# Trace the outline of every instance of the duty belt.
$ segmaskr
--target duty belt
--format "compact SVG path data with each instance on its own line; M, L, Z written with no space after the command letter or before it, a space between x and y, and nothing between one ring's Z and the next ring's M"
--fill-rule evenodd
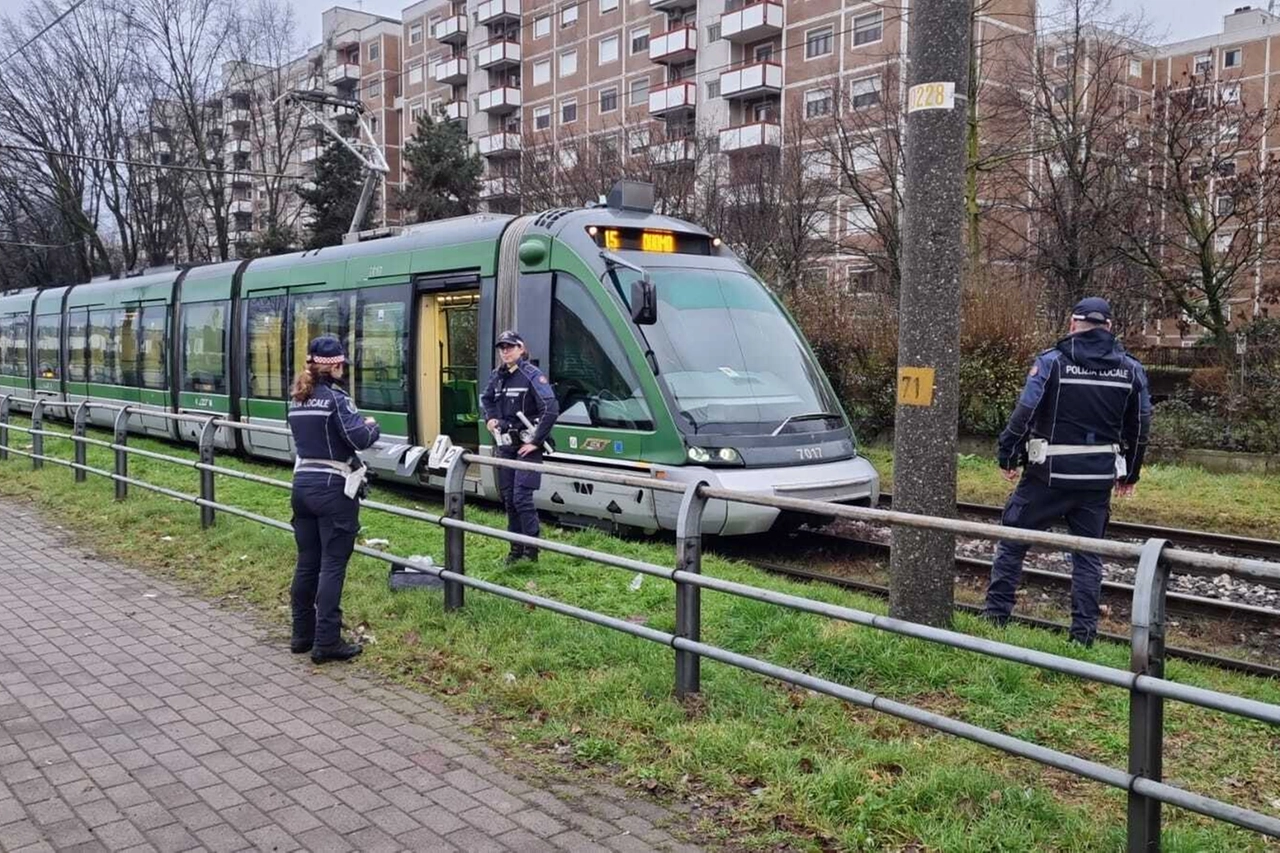
M1046 457L1057 456L1111 453L1120 453L1120 448L1117 444L1101 445L1061 445L1047 444L1042 454Z
M345 476L351 474L353 470L349 464L338 460L322 459L312 459L296 458L294 468L295 473L306 470L311 470L313 471L322 466ZM325 471L322 473L329 473Z

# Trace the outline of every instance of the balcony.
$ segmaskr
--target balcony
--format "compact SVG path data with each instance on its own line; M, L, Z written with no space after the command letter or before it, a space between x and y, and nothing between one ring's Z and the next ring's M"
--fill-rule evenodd
M689 82L680 82L652 91L649 95L649 111L652 116L671 116L690 112L695 109L697 89L696 84Z
M153 153L167 155L171 153L171 145L169 141L158 139L152 141L152 145Z
M229 211L232 215L243 214L252 214L254 209L253 201L249 199L235 199L230 202Z
M448 103L443 106L445 120L450 121L466 121L469 116L469 106L468 102L463 100Z
M451 85L465 83L468 75L467 62L465 57L460 56L438 62L432 67L432 79L439 83Z
M696 28L691 26L682 26L652 38L649 45L649 57L651 62L667 64L684 64L696 58L698 37Z
M233 138L226 141L224 148L224 152L228 154L247 154L251 153L251 142L247 139L239 139Z
M250 230L240 230L236 231L232 231L228 233L228 238L231 243L239 244L248 243L254 239L254 233Z
M519 156L521 149L521 136L517 133L498 132L482 136L477 140L477 147L479 154L486 157L497 158Z
M521 61L521 46L519 42L502 40L491 42L484 46L478 51L477 60L479 67L486 70L498 70L519 65Z
M454 15L437 23L434 28L433 35L436 40L447 44L460 45L465 44L467 40L468 22L466 15Z
M321 149L317 146L309 146L301 149L300 154L300 160L304 163L314 162L320 157Z
M719 147L721 152L727 153L745 151L780 148L781 140L781 128L779 124L770 122L758 122L754 123L722 129L719 135Z
M336 86L340 86L358 82L361 76L360 72L360 68L357 64L344 63L333 67L330 71L327 79L329 84Z
M241 108L239 109L228 109L224 111L224 120L226 124L237 127L248 125L251 119L250 110Z
M520 0L486 0L478 5L477 12L477 19L479 23L486 26L518 20L521 14L521 7Z
M650 149L653 165L678 165L684 163L692 163L695 159L695 146L692 139L679 139L654 145Z
M517 178L501 177L485 178L481 183L480 198L487 200L517 197L519 193Z
M252 186L253 178L247 172L239 171L233 171L228 175L227 182L233 187L243 187Z
M782 33L784 25L784 8L781 3L771 2L757 2L732 12L726 12L721 19L721 34L724 39L738 43L748 43L771 37Z
M725 98L743 98L769 94L781 94L783 70L781 65L770 61L752 63L735 67L721 73L721 96Z
M521 93L520 89L508 86L503 86L481 93L478 100L479 110L495 115L504 115L518 110L522 103Z
M674 11L686 9L691 9L697 7L697 0L649 0L649 6L652 11Z

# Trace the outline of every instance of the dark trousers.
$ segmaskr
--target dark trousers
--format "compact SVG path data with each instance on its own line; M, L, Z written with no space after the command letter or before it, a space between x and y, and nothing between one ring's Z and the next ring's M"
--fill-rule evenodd
M532 494L541 486L541 473L498 468L498 483L504 507L508 517L508 531L534 537L539 535L539 521ZM500 446L495 449L497 457L533 463L542 463L543 453L540 449L522 457L518 457L518 446L514 444L507 446Z
M314 638L315 648L330 648L339 644L342 615L340 603L348 562L353 550L359 526L359 503L343 494L344 477L337 475L301 473L295 477L292 495L293 524L298 556L291 591L294 639Z
M1024 529L1043 530L1059 519L1065 519L1069 532L1082 537L1103 538L1109 517L1110 490L1076 490L1053 488L1042 482L1024 476L1006 505L1002 518L1002 525ZM1073 552L1071 556L1073 565L1071 598L1072 610L1071 637L1084 642L1092 642L1097 630L1102 574L1102 559L1095 554ZM1016 591L1021 578L1023 561L1030 545L1001 540L997 545L984 610L985 615L998 621L1006 620L1014 608Z

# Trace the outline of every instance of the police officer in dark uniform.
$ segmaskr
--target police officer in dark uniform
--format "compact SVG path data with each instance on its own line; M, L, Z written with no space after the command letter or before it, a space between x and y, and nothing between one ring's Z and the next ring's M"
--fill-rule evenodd
M1042 530L1062 518L1073 535L1102 538L1109 518L1112 486L1121 497L1131 495L1138 480L1150 428L1152 408L1147 377L1141 364L1126 352L1111 331L1111 310L1106 300L1094 297L1081 300L1072 311L1069 335L1037 356L1010 422L999 438L998 463L1009 482L1018 479L1017 467L1025 466L1020 482L1004 509L1002 524L1013 527ZM1097 632L1102 563L1097 554L1073 553L1071 639L1089 647ZM1028 545L1004 541L997 545L983 616L1001 626L1006 623L1012 611Z
M325 335L310 341L305 365L291 386L287 419L296 451L292 497L293 523L298 555L291 591L293 622L291 650L299 654L310 651L313 663L349 659L361 653L361 645L343 641L340 635L342 613L340 605L347 565L360 527L358 493L362 485L364 469L356 452L371 447L381 434L373 418L362 418L348 395L335 382L342 379L347 361L339 339Z
M516 332L508 330L499 335L496 344L502 363L491 374L480 401L487 428L495 435L496 455L501 458L513 459L518 457L527 462L542 462L543 447L559 414L559 406L547 376L528 360L524 341ZM509 531L535 537L539 535L539 522L532 495L541 485L541 473L498 468L498 483L507 513ZM524 559L537 561L537 549L513 544L507 559L508 564Z

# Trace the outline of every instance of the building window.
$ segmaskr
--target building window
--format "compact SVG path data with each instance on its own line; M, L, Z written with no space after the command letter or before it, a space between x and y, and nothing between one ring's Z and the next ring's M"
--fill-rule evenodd
M533 34L534 38L542 38L550 35L551 29L551 16L547 15L543 15L534 19Z
M602 113L612 112L618 109L618 90L614 88L601 91L599 98L599 111Z
M758 63L770 62L773 58L774 46L772 42L768 42L754 46L752 52L754 61Z
M423 65L419 63L416 63L410 66L408 74L408 82L410 85L421 84L423 81Z
M561 124L568 124L577 121L577 104L576 99L569 99L561 102Z
M409 40L410 44L420 44L423 40L423 25L420 23L415 23L410 26L409 33Z
M756 123L775 123L776 105L774 102L765 100L752 104L749 109L752 121Z
M611 63L617 61L619 56L619 36L613 35L600 40L598 47L598 61L600 65Z
M632 80L630 84L629 106L635 106L647 104L650 82L648 76Z
M876 76L853 81L851 88L851 101L853 108L858 109L866 108L881 103L881 79Z
M577 51L574 49L565 51L560 54L559 77L563 78L575 74L577 70Z
M1130 59L1129 64L1129 75L1135 77L1142 77L1142 63L1141 59Z
M619 0L600 0L599 9L600 13L603 14L617 10L619 5Z
M533 66L533 77L532 82L534 86L543 85L549 82L551 78L551 61L547 59L535 62Z
M424 112L424 108L421 103L416 103L410 106L410 119L412 123L416 124Z
M548 129L551 125L551 108L548 106L536 107L533 112L534 120L534 126L536 130L543 130Z
M1209 54L1203 54L1196 57L1194 61L1194 74L1206 74L1211 70L1212 64L1212 56Z
M1223 56L1223 68L1239 68L1242 64L1242 48L1235 48L1224 51Z
M1074 50L1064 50L1055 51L1054 62L1054 68L1064 68L1070 66L1074 61Z
M444 101L440 98L432 98L429 103L429 109L430 115L434 118L438 117L442 114Z
M1225 105L1232 105L1240 103L1240 89L1239 85L1229 85L1223 87L1221 91L1221 102Z
M372 62L378 60L380 56L380 45L377 41L367 46L367 59Z
M706 84L707 98L712 99L721 97L721 83L718 78L710 81Z
M1067 100L1069 92L1069 87L1065 84L1058 84L1053 87L1053 97L1056 102L1063 102Z
M631 44L630 51L632 55L648 51L650 36L650 30L648 26L632 29L630 33Z
M707 27L707 43L709 44L720 40L722 36L721 33L721 22L717 22Z
M371 135L376 135L379 130L379 120L377 116L371 116L369 119L369 127Z
M1235 206L1233 197L1228 195L1217 196L1216 203L1217 216L1222 217L1226 217L1232 215Z
M575 23L578 19L578 7L576 4L568 6L561 10L561 27L567 27Z
M374 80L369 82L365 88L365 97L369 98L380 97L382 90L382 85L380 80Z
M832 93L830 89L822 89L805 92L805 118L812 118L827 115L832 112Z
M854 47L880 41L882 37L883 13L878 11L873 13L861 15L855 18L853 27L854 35Z
M650 133L648 128L639 128L631 132L628 137L628 149L631 154L636 154L645 150L650 145Z
M807 60L833 53L833 30L828 27L816 31L812 31L806 34L806 41L805 56Z
M804 170L805 175L812 179L818 179L829 178L833 169L833 158L829 152L822 150L813 150L805 153L803 158Z

